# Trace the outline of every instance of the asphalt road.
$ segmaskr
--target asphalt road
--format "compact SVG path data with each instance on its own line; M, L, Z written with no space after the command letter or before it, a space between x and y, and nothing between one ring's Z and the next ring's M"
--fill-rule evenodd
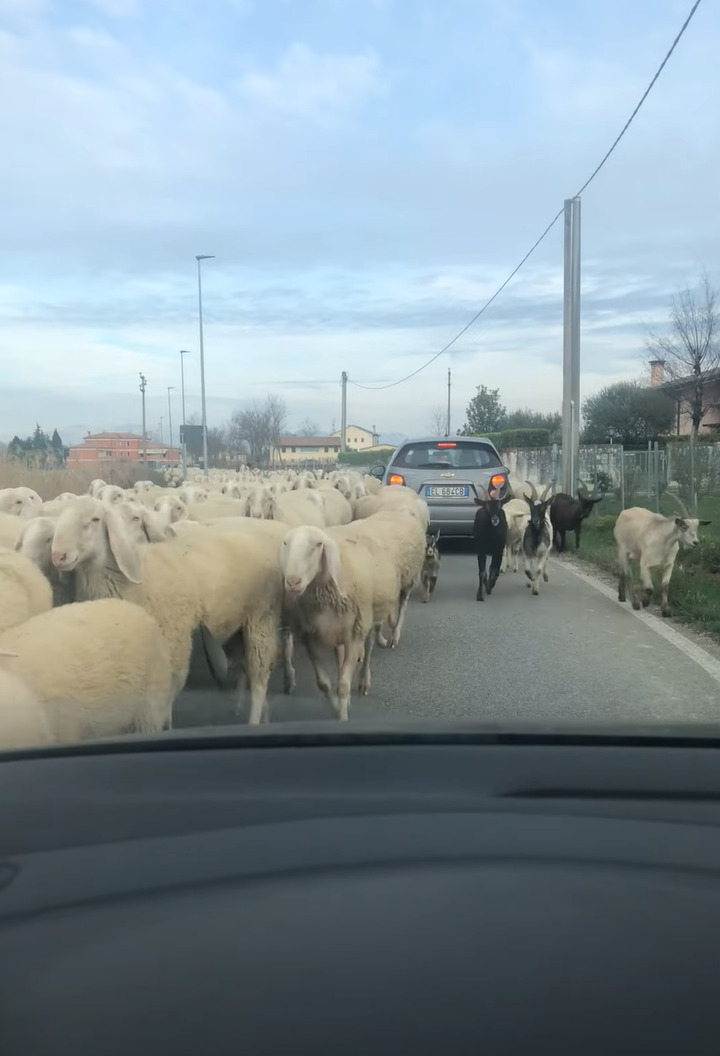
M564 559L552 558L548 564L549 583L541 585L540 597L531 597L523 572L502 574L492 596L483 603L476 602L476 562L466 542L447 542L435 597L425 605L418 594L411 599L402 640L397 651L374 649L372 693L363 698L352 692L350 721L371 720L377 716L519 722L714 722L720 719L720 662L668 626L667 621L642 614L640 618L591 582L590 577L576 574ZM293 696L283 696L279 669L271 681L270 704L271 722L333 718L333 710L319 695L307 659L296 650L297 688ZM184 692L175 704L174 727L223 725L246 720L247 709L237 715L234 695L211 688Z

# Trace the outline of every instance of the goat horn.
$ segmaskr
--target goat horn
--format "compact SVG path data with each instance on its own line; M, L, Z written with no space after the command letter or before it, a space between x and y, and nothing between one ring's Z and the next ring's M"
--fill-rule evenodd
M547 497L549 492L554 488L554 482L550 482L545 488L540 498L540 501L543 502L545 501Z
M578 479L578 483L577 488L579 497L584 499L588 499L588 494L587 487L582 480Z
M17 652L11 651L0 647L0 656L7 657L18 657L19 654Z
M690 516L688 509L682 501L678 496L671 492L665 491L664 494L676 502L683 515L684 518L689 518Z
M535 502L538 498L536 487L531 481L527 480L524 482L529 485L532 490L532 498Z

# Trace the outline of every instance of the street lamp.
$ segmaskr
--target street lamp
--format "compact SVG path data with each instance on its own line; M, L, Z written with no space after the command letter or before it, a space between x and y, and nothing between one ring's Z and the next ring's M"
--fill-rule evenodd
M173 443L172 414L170 393L175 389L175 386L167 386L168 400L168 412L169 434L169 445L172 449Z
M160 446L163 446L163 415L159 419L159 438Z
M204 362L204 350L202 304L201 261L208 259L214 259L214 255L196 255L198 283L199 329L200 351L201 399L203 452L203 475L208 477L207 421Z
M140 389L142 397L142 424L143 446L143 460L147 468L147 445L146 422L146 413L145 394L147 382L146 377L141 373L139 374L140 380Z
M183 357L191 353L187 350L180 350L181 368L181 392L182 414L182 424L183 428L182 437L183 480L187 480L187 451L185 435L186 418L185 399L184 366L184 361Z

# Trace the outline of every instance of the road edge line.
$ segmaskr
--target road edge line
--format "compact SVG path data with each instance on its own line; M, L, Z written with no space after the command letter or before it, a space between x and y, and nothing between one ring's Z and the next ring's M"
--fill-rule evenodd
M699 645L691 641L660 618L644 611L632 609L630 602L622 603L617 600L617 590L611 588L600 580L574 567L568 563L563 562L562 567L611 600L625 613L639 620L694 662L716 681L720 684L720 662Z

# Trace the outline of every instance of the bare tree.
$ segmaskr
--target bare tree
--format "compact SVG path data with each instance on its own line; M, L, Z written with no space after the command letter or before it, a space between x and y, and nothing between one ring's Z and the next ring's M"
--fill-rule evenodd
M319 430L320 428L317 422L309 418L306 418L298 424L298 435L305 437L318 437L320 434Z
M266 413L268 418L268 422L270 439L270 454L272 459L273 454L277 452L279 456L280 438L285 430L287 417L287 407L283 398L276 394L272 394L267 397L266 404Z
M696 290L683 290L674 298L670 318L670 331L668 335L651 334L646 346L651 358L664 361L667 374L672 381L685 381L683 389L678 388L676 398L691 419L693 435L697 435L701 423L707 411L717 404L713 397L714 387L709 384L720 366L720 314L717 308L717 298L705 271Z
M436 407L431 414L428 430L432 436L441 437L446 435L447 427L447 409L440 407Z
M279 441L283 431L287 414L284 400L276 395L269 395L261 406L255 400L250 408L237 411L232 415L227 431L229 448L235 455L248 450L253 465L264 465L272 459L273 451L279 447Z

